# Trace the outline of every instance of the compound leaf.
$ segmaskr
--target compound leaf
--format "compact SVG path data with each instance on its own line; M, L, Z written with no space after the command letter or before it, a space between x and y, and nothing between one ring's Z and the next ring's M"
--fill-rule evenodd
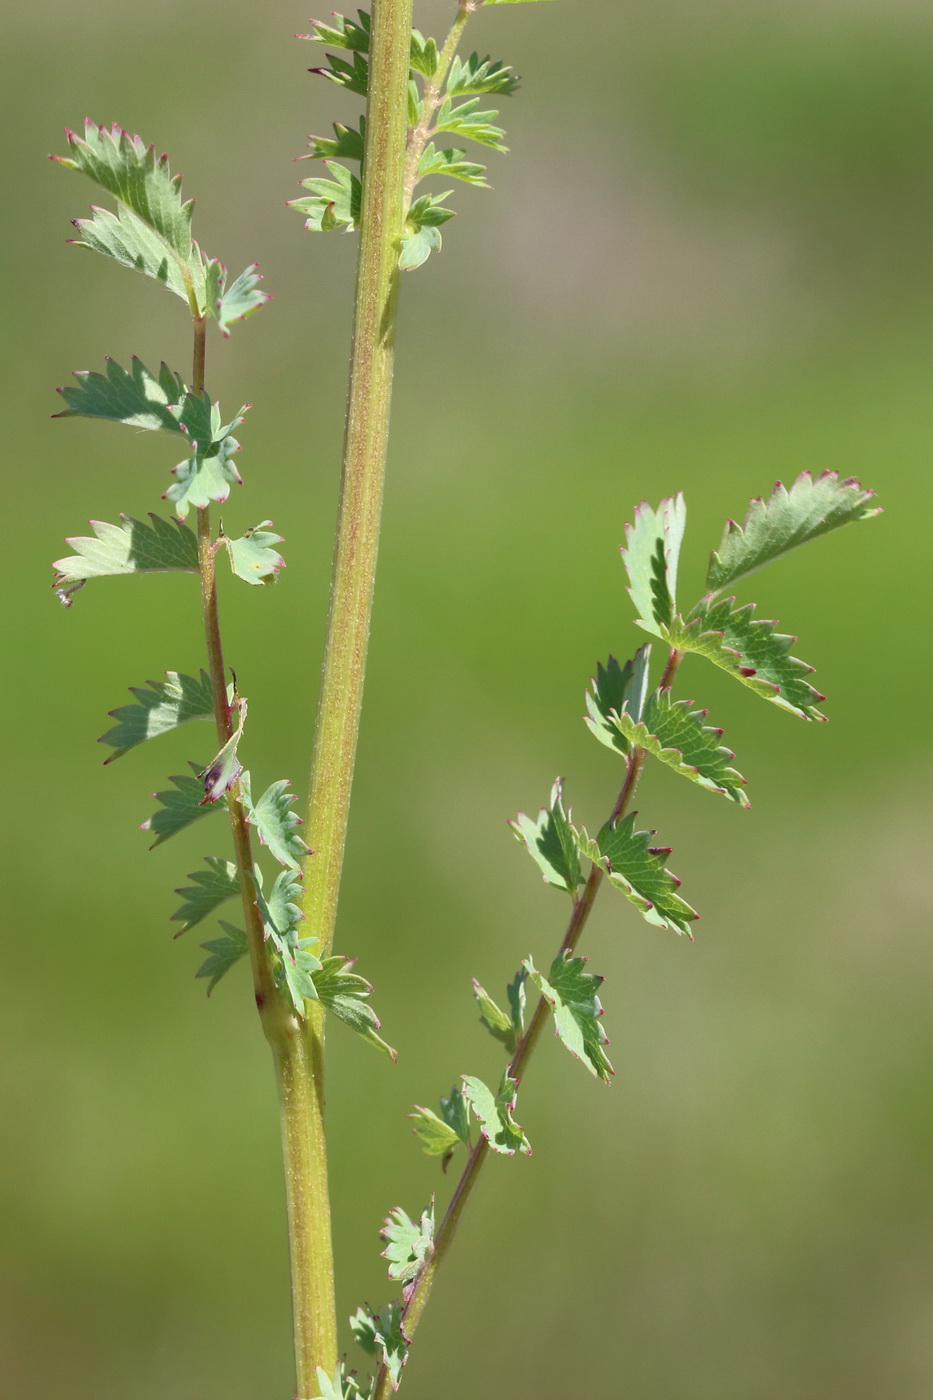
M151 850L179 831L203 817L220 809L216 803L204 803L204 784L199 776L176 775L169 778L174 787L154 794L160 805L152 817L143 823L141 828L155 835ZM192 763L191 768L199 775L205 770Z
M874 493L865 489L853 478L840 481L837 471L825 471L814 480L809 472L803 472L788 490L781 482L777 482L768 501L761 498L752 500L744 525L728 520L719 550L712 553L707 578L707 587L715 593L805 543L842 526L877 515L881 510L867 507Z
M464 1093L473 1110L483 1136L495 1152L512 1156L517 1151L530 1156L531 1148L523 1130L513 1118L518 1083L505 1072L496 1095L480 1080L474 1076L463 1075Z
M278 570L285 566L285 560L272 546L283 542L283 538L265 528L273 523L267 520L245 531L242 537L235 539L222 535L233 573L248 583L254 585L275 583Z
M141 743L196 718L209 718L214 715L210 677L202 670L197 678L172 671L166 672L167 681L147 681L148 689L129 687L135 699L133 704L116 708L109 716L118 722L98 740L116 750L105 762L110 763Z
M524 964L530 977L553 1010L556 1034L574 1056L582 1061L595 1076L607 1083L614 1071L602 1047L609 1043L601 1024L602 1009L597 992L604 978L584 972L586 959L574 957L568 951L559 955L552 964L547 978L536 970L529 958Z
M678 561L686 520L686 510L683 495L679 493L676 497L663 500L656 512L644 500L635 511L634 523L626 526L626 544L622 551L623 560L629 579L629 591L642 626L661 637L663 626L671 624L676 610L676 589Z
M702 600L686 623L678 616L670 627L664 629L665 638L673 647L702 655L765 699L804 719L821 721L826 718L816 706L824 697L804 678L813 673L813 667L791 655L789 650L797 638L777 633L775 621L755 618L755 604L736 606L734 597L717 600Z
M386 1367L394 1390L398 1390L402 1371L407 1359L410 1342L403 1330L402 1310L399 1303L393 1302L388 1304L377 1313L361 1308L350 1319L350 1327L358 1343L368 1354L379 1357Z
M420 1222L414 1222L401 1207L394 1209L384 1221L380 1234L388 1247L382 1253L389 1263L388 1278L403 1285L403 1297L406 1301L413 1283L433 1246L435 1226L433 1197L430 1205L422 1214Z
M129 372L107 356L105 373L94 371L75 371L74 378L78 381L76 386L66 386L58 389L67 406L56 418L79 416L110 420L149 430L162 429L177 432L181 430L178 420L170 411L170 406L175 404L186 394L183 380L163 363L157 376L152 374L140 360L133 356Z
M585 698L587 714L583 719L592 734L605 745L624 755L629 752L630 744L614 720L625 706L636 721L641 717L648 691L648 670L652 644L647 643L621 667L615 658L610 656L605 667L600 663Z
M347 1024L367 1042L386 1053L394 1062L398 1054L377 1034L382 1025L367 1000L374 989L364 977L350 971L354 961L337 955L325 958L319 971L314 972L314 981L318 997L323 1006Z
M650 696L640 721L636 721L625 706L612 719L625 743L643 748L672 769L711 791L723 794L745 808L751 806L743 790L746 780L729 764L735 754L719 743L723 730L704 726L707 710L690 710L691 700L674 701L667 690Z
M236 864L219 857L206 857L207 871L198 870L189 874L187 878L193 882L191 886L180 888L174 892L182 897L183 903L170 918L182 924L177 936L195 926L206 918L222 903L240 894L240 885Z
M541 870L545 881L573 895L583 880L577 846L572 827L563 806L562 780L557 778L552 789L549 807L541 810L536 821L522 813L509 823L518 839L526 848Z
M209 955L195 974L197 978L210 978L207 990L208 997L219 980L248 952L248 936L240 929L222 920L218 922L225 931L223 937L206 941L201 946Z
M577 835L581 853L603 867L611 884L622 891L648 922L689 936L689 924L700 916L676 893L680 883L665 867L665 857L670 854L670 848L653 848L648 845L652 832L634 830L636 813L630 813L616 827L604 826L594 841L585 831Z
M473 141L504 153L508 148L503 144L505 131L492 123L498 115L498 110L479 111L479 97L455 104L449 97L443 100L435 118L434 129L436 133L445 132L469 138Z
M287 791L289 784L288 780L279 780L271 784L256 804L252 803L249 775L245 773L241 777L241 794L248 820L256 828L261 842L280 863L295 870L300 869L301 858L309 853L309 848L296 831L303 824L292 808L296 795Z

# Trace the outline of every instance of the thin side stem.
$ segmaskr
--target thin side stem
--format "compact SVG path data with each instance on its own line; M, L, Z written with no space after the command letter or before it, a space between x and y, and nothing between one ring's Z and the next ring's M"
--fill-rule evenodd
M437 68L433 76L425 81L422 96L422 113L417 126L412 129L408 141L408 152L405 166L403 207L406 215L410 207L414 190L418 180L418 171L420 160L432 131L432 123L440 101L447 75L459 44L465 25L476 7L474 0L460 0L458 13L439 55Z
M464 1210L490 1152L488 1142L482 1136L472 1149L436 1235L433 1250L417 1278L415 1286L403 1311L403 1326L406 1337L411 1340L426 1305L438 1271L452 1243ZM574 951L583 932L604 879L604 870L594 863L582 892L576 899L560 948L561 953ZM530 1022L509 1063L507 1074L519 1081L538 1043L550 1009L543 996L538 1002ZM611 825L616 825L627 813L636 790L647 756L642 748L634 747L627 757L625 778L609 819ZM381 1366L371 1400L388 1400L393 1391L386 1366ZM670 689L683 656L682 652L671 650L661 682L661 688Z

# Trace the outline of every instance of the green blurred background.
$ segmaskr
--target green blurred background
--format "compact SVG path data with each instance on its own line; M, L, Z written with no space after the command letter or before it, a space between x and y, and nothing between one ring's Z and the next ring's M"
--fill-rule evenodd
M498 1049L478 1028L468 978L499 988L529 951L542 961L555 948L565 910L512 841L505 818L537 807L560 772L579 818L598 823L619 784L619 767L581 725L582 689L597 660L637 645L616 550L634 502L684 488L691 515L683 577L696 586L725 516L803 468L857 475L878 491L887 514L776 566L744 593L795 633L827 696L832 724L805 726L693 661L681 689L710 707L750 781L750 814L653 770L638 800L703 917L695 945L653 930L609 891L584 945L603 988L617 1078L608 1091L548 1041L521 1093L533 1158L492 1163L426 1320L405 1383L410 1400L590 1396L602 1400L926 1400L933 1391L931 1141L929 612L933 353L933 15L925 0L568 0L480 14L474 43L517 64L525 85L504 113L512 154L492 158L494 193L461 190L442 256L405 281L393 445L368 689L338 948L359 957L401 1062L394 1069L338 1026L330 1036L330 1121L341 1313L388 1296L376 1233L389 1206L417 1209L448 1185L410 1137L404 1114L469 1071L494 1076ZM204 747L176 734L105 770L93 741L130 684L202 661L190 578L102 582L64 612L48 592L48 564L88 519L158 508L173 448L102 424L50 422L54 385L108 355L187 364L185 309L153 285L63 243L94 187L44 161L85 114L127 125L168 151L197 202L196 235L234 270L258 258L274 304L210 351L208 385L228 407L251 399L238 489L223 518L237 529L270 515L287 539L288 568L275 590L224 588L228 654L251 701L248 760L259 782L287 774L303 789L316 690L334 514L355 240L311 237L287 211L306 134L359 111L359 101L305 74L314 52L289 38L308 18L299 4L33 0L5 17L6 217L3 221L6 502L4 969L0 994L2 1393L12 1400L284 1400L293 1393L284 1229L272 1074L240 970L207 1002L193 976L209 928L171 942L172 890L223 837L201 826L150 855L138 829L156 785ZM419 27L440 29L449 6L420 0Z

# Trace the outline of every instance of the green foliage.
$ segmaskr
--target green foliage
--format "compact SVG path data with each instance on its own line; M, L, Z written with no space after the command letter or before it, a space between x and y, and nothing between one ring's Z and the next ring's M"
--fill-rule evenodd
M53 585L63 605L70 607L73 595L88 579L113 575L168 571L199 572L198 549L196 535L176 520L167 521L150 513L151 526L121 514L121 525L91 520L94 537L69 537L65 542L79 553L57 560L53 565L56 575Z
M177 936L200 923L225 901L240 894L240 884L236 864L220 857L205 857L207 871L198 870L189 874L187 878L192 881L192 886L180 888L174 892L182 897L183 903L171 917L173 922L180 922L182 926Z
M110 763L144 741L166 732L191 719L213 717L213 699L209 675L202 670L197 678L172 671L166 672L167 681L148 681L148 689L129 687L135 699L133 704L117 708L109 716L118 722L98 740L116 750L105 762Z
M493 1037L503 1043L511 1056L516 1046L516 1029L511 1018L501 1010L476 979L472 979L474 994L480 1009L480 1020Z
M94 371L75 371L76 386L67 386L57 389L68 407L54 417L61 418L80 416L110 420L149 430L163 429L175 432L182 431L178 418L170 412L170 406L178 404L185 394L183 379L162 363L158 375L154 376L138 358L133 356L129 372L110 357L106 357L106 370L104 374Z
M249 773L241 774L241 798L250 824L255 827L261 842L280 863L296 870L300 869L301 860L310 850L296 830L303 823L291 806L296 800L295 794L287 791L289 784L288 780L279 780L270 785L257 802L253 805Z
M418 176L419 180L431 175L439 174L447 178L455 178L472 185L489 188L488 182L484 179L486 166L465 161L466 150L458 149L436 149L433 143L427 143L418 165Z
M220 808L218 804L205 801L204 783L200 776L205 770L195 764L190 764L197 776L177 775L168 779L175 787L153 794L160 805L152 817L143 823L141 828L155 835L151 850L179 831Z
M598 663L596 678L591 678L591 687L585 698L587 714L583 719L592 734L605 745L624 755L630 751L630 743L615 720L624 708L636 722L641 718L648 692L649 670L651 644L647 643L621 668L615 658L610 656L605 667Z
M324 958L320 971L315 971L313 978L318 997L323 1006L346 1024L370 1044L387 1054L394 1062L398 1053L377 1034L382 1025L368 1002L373 989L366 979L350 970L354 961L337 955Z
M655 848L648 845L653 832L636 831L634 827L636 813L630 813L615 826L605 825L594 840L584 831L577 836L581 853L603 868L611 884L622 891L649 923L689 935L689 924L700 916L676 893L680 883L665 867L664 860L671 848Z
M552 788L549 807L541 810L536 822L521 812L510 824L517 838L526 848L538 865L546 882L573 895L583 880L577 844L569 818L563 807L562 779L557 779Z
M708 713L704 710L691 710L691 700L673 701L668 690L651 695L640 720L636 721L625 706L613 721L627 744L643 748L672 769L711 791L721 793L745 808L751 806L743 791L746 780L729 765L735 754L718 743L723 731L702 724Z
M448 97L441 102L434 125L435 133L446 132L464 137L503 153L509 149L502 143L506 132L492 123L499 113L494 110L479 111L480 99L475 98L456 104Z
M359 178L338 162L328 159L325 163L332 178L316 177L300 181L301 186L312 191L312 197L302 197L289 202L289 206L308 216L304 227L309 230L326 231L340 227L352 229L358 226L361 210L362 188Z
M487 56L481 60L475 50L468 58L462 59L456 55L451 64L447 80L446 91L448 96L470 96L492 93L511 94L518 88L519 81L512 68Z
M507 1071L502 1078L498 1092L494 1095L484 1083L476 1077L463 1075L464 1096L469 1101L483 1136L493 1151L505 1155L513 1155L517 1151L530 1156L531 1148L523 1130L515 1121L513 1115L517 1092L517 1082L509 1077Z
M368 79L369 67L368 60L361 51L355 50L350 63L332 54L327 54L327 64L308 70L312 73L321 75L352 92L365 97L368 92Z
M438 227L455 216L453 211L443 206L443 202L452 192L446 191L438 195L420 197L412 204L406 221L407 235L402 238L399 264L400 270L411 270L423 264L431 252L441 249L442 240Z
M530 977L553 1010L556 1034L572 1054L581 1061L597 1077L607 1083L614 1071L603 1049L609 1042L600 1022L603 1012L597 993L604 978L584 972L586 959L572 956L568 951L558 955L552 964L547 978L536 970L530 958L523 963Z
M436 74L439 60L438 48L436 42L433 38L426 38L417 30L413 30L411 40L411 69L427 78L432 78Z
M282 537L265 528L273 523L267 520L254 527L247 529L242 537L233 539L221 534L221 539L226 547L232 571L237 576L252 585L274 584L279 570L286 565L281 555L274 549L274 545L284 542Z
M636 510L633 525L626 525L626 545L621 552L630 583L629 590L642 626L660 636L664 636L662 628L672 622L676 609L676 589L679 554L686 522L686 510L683 495L679 493L674 499L664 499L656 512L644 500Z
M225 338L229 337L231 325L252 315L271 298L258 288L263 275L258 272L258 264L250 264L227 288L226 283L227 269L212 260L206 269L208 280L208 309L212 309L220 331Z
M718 592L775 559L807 542L842 526L877 515L880 511L867 505L875 493L863 489L855 479L840 480L837 472L825 471L814 480L809 472L803 472L788 490L778 481L768 501L758 498L752 501L743 526L729 520L719 550L712 553L707 578L707 586L713 593Z
M403 1297L407 1297L410 1287L433 1248L435 1227L434 1199L422 1214L420 1222L414 1222L403 1209L397 1208L390 1212L379 1233L387 1246L382 1256L388 1260L388 1278L403 1285Z
M184 264L168 250L162 237L124 205L115 212L92 205L91 218L71 220L82 237L68 241L74 246L84 247L109 257L121 265L138 271L159 282L187 303L194 280Z
M299 160L318 159L356 160L362 164L364 155L365 135L365 118L361 117L358 129L338 123L333 123L334 139L309 136L310 153Z
M377 1315L366 1308L360 1308L350 1319L350 1326L356 1340L366 1353L376 1357L385 1365L394 1389L398 1389L402 1370L407 1360L410 1343L403 1330L401 1306L395 1301L384 1306Z
M371 19L367 12L358 10L358 22L335 13L332 16L333 24L327 24L312 20L313 32L296 36L300 38L332 45L350 50L368 53L370 41Z
M242 736L247 714L247 700L242 697L237 697L230 718L236 717L236 725L233 733L210 764L206 766L199 775L204 785L204 802L215 803L227 792L243 770L238 758L238 746Z
M209 424L202 419L197 425L202 436L201 440L192 437L193 454L172 469L176 480L163 495L173 502L180 518L185 519L190 507L202 509L214 501L223 502L228 498L231 485L241 484L242 480L232 460L241 447L231 433L243 420L244 407L236 417L222 426L219 406L213 403L210 407ZM181 409L194 408L190 394ZM198 405L203 408L204 400Z
M248 936L240 929L220 919L219 924L226 931L222 937L206 941L201 946L209 955L197 971L196 978L210 978L207 990L208 997L216 985L241 958L248 953Z
M440 1097L441 1116L424 1107L415 1105L410 1116L414 1123L413 1133L420 1139L424 1151L429 1155L446 1157L461 1143L470 1144L470 1127L468 1103L461 1091L455 1084L448 1098Z
M316 1367L317 1385L317 1395L313 1400L365 1400L364 1392L360 1388L353 1377L345 1375L343 1363L338 1363L332 1378L320 1367Z
M703 600L686 622L677 616L671 627L665 629L666 639L678 649L700 654L765 699L804 719L821 721L826 718L816 706L824 697L805 678L814 668L792 656L789 650L797 638L777 633L775 621L756 618L754 604L737 606L734 597L720 600Z

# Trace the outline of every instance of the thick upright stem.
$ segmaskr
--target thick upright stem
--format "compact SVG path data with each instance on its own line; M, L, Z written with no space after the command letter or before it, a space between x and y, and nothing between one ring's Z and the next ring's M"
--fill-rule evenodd
M411 18L411 0L374 0L359 258L339 514L321 692L318 709L308 811L308 834L314 852L305 867L306 935L315 939L319 956L328 950L332 940L343 859L370 624L389 422L406 144Z

